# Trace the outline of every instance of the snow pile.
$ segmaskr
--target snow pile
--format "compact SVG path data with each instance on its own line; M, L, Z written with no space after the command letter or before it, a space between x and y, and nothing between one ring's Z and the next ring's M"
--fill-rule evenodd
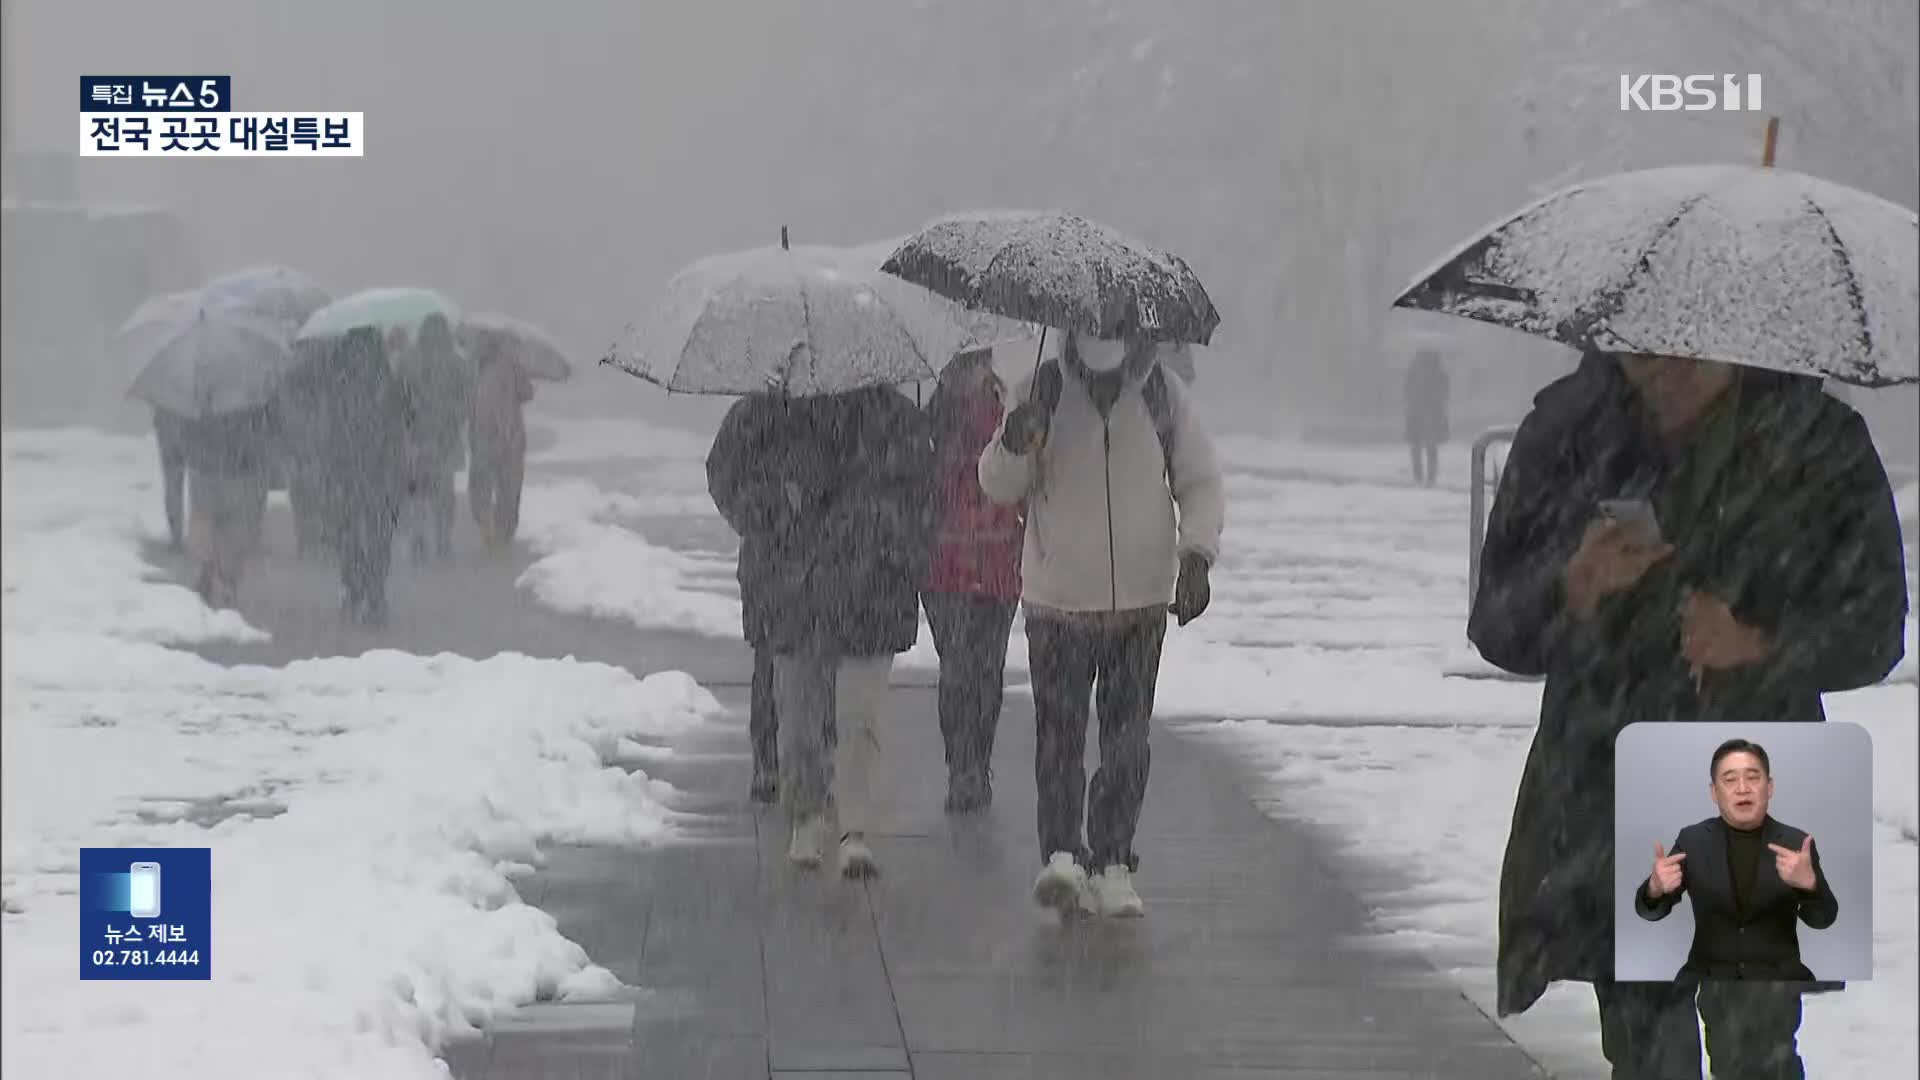
M245 633L201 610L187 591L151 580L132 549L155 474L150 442L85 433L4 435L7 594L0 738L4 978L4 1073L10 1076L252 1077L272 1074L369 1078L442 1076L433 1052L445 1038L519 1002L606 995L619 987L541 912L518 902L507 872L540 860L540 841L634 843L666 836L676 825L669 786L614 766L721 711L713 698L681 673L638 680L616 667L503 655L485 661L384 652L270 668L223 668L157 643ZM77 849L120 845L210 846L214 870L213 980L154 986L77 980Z
M516 584L553 609L571 613L626 620L641 628L675 630L717 637L737 637L741 631L740 607L733 584L733 561L686 555L648 542L639 532L618 523L618 518L642 516L648 507L632 496L603 492L583 480L540 486L528 494L530 516L522 529L529 546L542 556L524 571Z

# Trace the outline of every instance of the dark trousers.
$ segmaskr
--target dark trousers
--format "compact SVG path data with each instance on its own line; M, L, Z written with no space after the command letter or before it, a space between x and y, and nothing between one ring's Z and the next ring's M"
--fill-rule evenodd
M1092 873L1115 863L1138 868L1132 846L1150 770L1149 727L1166 624L1162 613L1158 617L1117 625L1091 625L1069 620L1029 618L1026 629L1036 710L1036 753L1037 819L1042 861L1057 851L1075 852ZM1083 765L1090 693L1098 683L1095 704L1099 725L1100 764L1088 786ZM1086 819L1086 845L1080 843L1083 812Z
M481 442L474 445L468 480L468 496L473 517L494 543L510 543L517 531L525 462L525 447L506 444L495 446Z
M184 510L185 502L186 463L185 450L179 430L180 422L164 414L155 413L154 428L162 472L164 509L171 545L176 548L184 546L186 523Z
M1438 444L1412 441L1409 445L1414 483L1430 487L1436 483L1437 474Z
M1594 984L1601 1020L1602 1048L1617 1080L1697 1080L1700 1076L1700 1031L1703 1026L1713 1080L1805 1080L1805 1070L1796 1048L1802 1008L1800 988L1794 983L1706 980L1694 983L1607 982Z
M984 779L988 776L1003 700L1006 655L1016 604L970 594L926 592L922 597L939 661L938 714L950 779Z
M391 505L356 506L347 515L338 535L340 566L349 614L356 619L372 621L384 620L386 613L386 588L392 560L392 551L399 509Z
M753 673L751 685L749 715L749 731L756 777L776 777L778 773L778 724L774 686L774 652L764 644L753 646Z

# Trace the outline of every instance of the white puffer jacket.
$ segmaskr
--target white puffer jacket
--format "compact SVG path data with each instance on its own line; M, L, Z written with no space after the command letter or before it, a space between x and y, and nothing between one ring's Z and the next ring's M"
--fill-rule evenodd
M1129 381L1103 421L1084 383L1063 368L1061 393L1045 447L1035 455L1016 455L1001 445L1005 422L980 457L979 477L984 494L999 503L1028 502L1023 568L1025 602L1065 612L1121 611L1167 605L1172 599L1179 554L1196 553L1216 562L1224 523L1224 486L1216 449L1194 414L1186 387L1180 378L1163 376L1173 421L1175 490L1169 491L1163 465L1163 452L1141 389L1145 376ZM1016 388L1014 397L1023 402L1031 396L1031 376Z

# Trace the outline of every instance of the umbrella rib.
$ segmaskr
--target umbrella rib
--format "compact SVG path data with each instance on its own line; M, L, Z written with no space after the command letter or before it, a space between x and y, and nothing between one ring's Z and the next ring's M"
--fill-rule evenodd
M1626 294L1642 271L1650 270L1650 256L1662 241L1674 230L1685 215L1711 195L1720 193L1725 187L1708 192L1700 192L1686 198L1679 207L1659 228L1641 250L1637 258L1615 288L1600 293L1592 311L1578 315L1568 320L1562 331L1567 332L1577 329L1577 338L1584 341L1596 325L1618 312L1624 304Z
M1839 262L1843 274L1848 295L1859 323L1858 339L1863 350L1863 362L1871 364L1875 346L1873 333L1868 322L1865 301L1849 250L1840 237L1831 219L1820 205L1804 193L1801 200L1820 222L1830 241L1830 247Z
M905 335L916 356L929 375L938 375L937 371L912 333L908 331ZM875 298L905 331L909 325L900 314L872 284L868 282L867 287Z

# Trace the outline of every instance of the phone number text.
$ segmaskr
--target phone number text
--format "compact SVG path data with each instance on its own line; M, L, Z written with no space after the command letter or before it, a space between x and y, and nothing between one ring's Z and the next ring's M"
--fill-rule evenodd
M100 949L91 952L91 963L95 966L124 966L128 967L182 965L194 966L199 964L199 950Z

